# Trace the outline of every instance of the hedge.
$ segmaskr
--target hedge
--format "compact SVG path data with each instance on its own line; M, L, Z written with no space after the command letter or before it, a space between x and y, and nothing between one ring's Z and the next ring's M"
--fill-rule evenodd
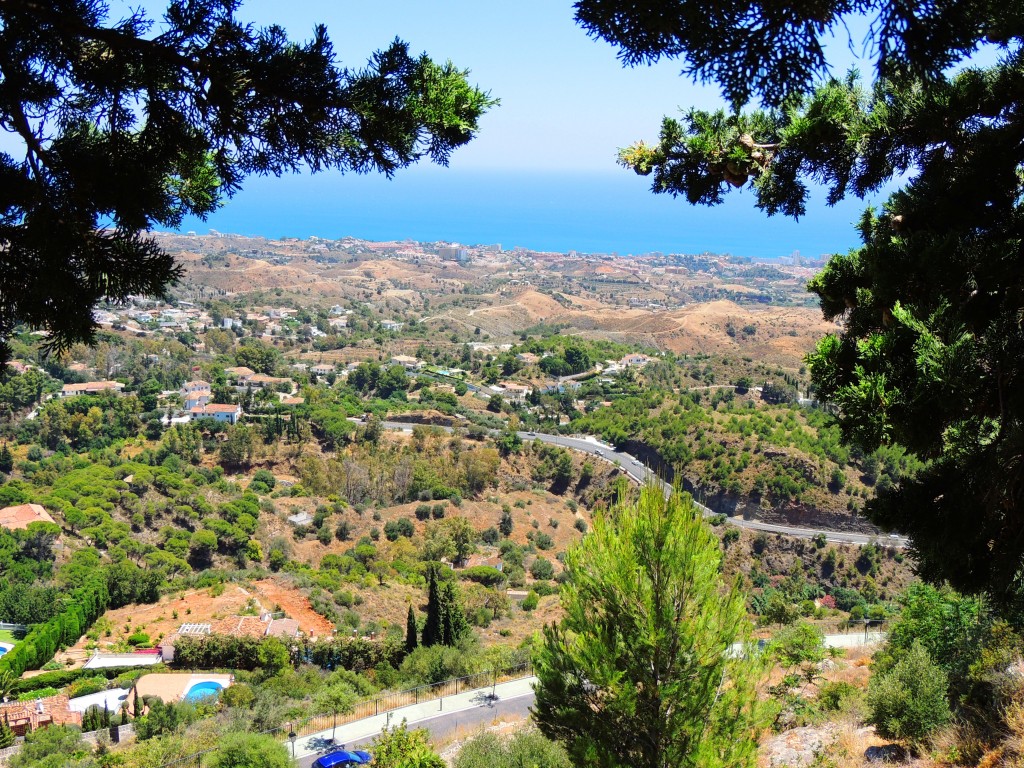
M246 670L278 668L297 662L313 664L329 670L341 668L356 671L372 668L384 662L397 667L405 656L404 640L388 638L378 641L362 639L295 640L287 644L276 638L242 638L213 634L206 636L183 636L176 639L174 662L176 667L191 669L239 669Z
M30 678L17 680L11 690L11 695L50 687L62 689L82 678L102 676L108 680L112 680L125 674L136 673L140 676L145 673L166 671L166 667L162 663L148 667L116 667L97 669L81 669L47 672Z
M64 600L65 606L61 612L45 623L33 625L22 641L0 659L0 670L8 669L18 678L27 670L39 669L53 658L60 648L73 645L106 610L109 600L106 575L94 577L84 585L76 589Z

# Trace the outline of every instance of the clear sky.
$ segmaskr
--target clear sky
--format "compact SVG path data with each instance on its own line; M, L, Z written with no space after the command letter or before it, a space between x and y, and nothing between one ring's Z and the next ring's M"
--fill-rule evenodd
M616 149L639 139L655 140L662 115L692 106L711 108L723 105L716 88L696 86L679 76L680 64L666 61L652 67L622 68L611 45L588 37L575 22L571 0L517 0L513 2L481 2L477 0L376 0L372 3L331 0L245 0L239 16L258 25L278 23L294 38L307 39L316 23L325 23L341 63L355 68L397 36L436 59L448 59L471 71L471 80L502 100L500 105L483 117L479 137L455 153L448 170L423 165L402 171L391 181L326 173L319 178L249 179L243 192L206 222L189 221L184 228L203 232L210 228L247 234L336 237L346 235L376 239L452 240L465 243L492 242L550 250L617 251L621 253L714 251L773 257L800 250L806 255L846 250L857 243L852 225L864 203L851 201L831 210L818 203L799 224L778 218L769 220L752 206L753 194L745 190L720 209L692 208L684 202L648 193L649 181L615 165ZM853 61L845 34L833 51L841 72ZM148 0L142 6L158 13L161 4Z

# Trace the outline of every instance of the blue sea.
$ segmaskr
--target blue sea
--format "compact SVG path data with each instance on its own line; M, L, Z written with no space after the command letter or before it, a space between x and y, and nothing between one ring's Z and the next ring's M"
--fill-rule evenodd
M808 206L808 214L798 222L778 216L770 218L755 208L751 189L730 193L725 204L714 208L690 206L684 199L650 193L649 180L615 168L606 173L572 172L514 172L417 167L403 171L390 180L378 175L328 174L248 178L242 191L206 220L188 219L181 229L204 234L209 230L273 238L317 236L332 239L349 236L370 240L450 241L468 245L500 243L506 251L516 246L541 251L633 254L713 252L760 258L787 256L798 250L805 258L845 251L859 244L853 225L867 203L850 199L830 209L819 194Z

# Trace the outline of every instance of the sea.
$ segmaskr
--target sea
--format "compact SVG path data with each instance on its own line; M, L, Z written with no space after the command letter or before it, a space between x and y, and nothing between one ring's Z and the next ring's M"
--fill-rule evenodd
M650 192L650 180L626 170L592 171L530 171L417 167L397 172L394 177L332 173L247 178L243 189L204 221L190 216L180 230L206 234L209 230L270 238L315 236L334 240L348 236L369 240L447 241L468 245L499 244L507 251L517 246L538 251L639 255L651 253L716 253L770 260L798 253L807 259L846 251L860 244L854 225L868 201L878 205L885 201L846 200L834 207L826 206L822 190L814 190L805 215L798 222L779 215L770 218L756 208L753 189L731 190L724 204L714 207L692 206L684 199Z

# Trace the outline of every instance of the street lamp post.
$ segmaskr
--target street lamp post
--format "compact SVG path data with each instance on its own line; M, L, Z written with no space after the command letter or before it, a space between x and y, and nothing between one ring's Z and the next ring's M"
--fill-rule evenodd
M290 724L290 730L288 735L291 745L292 752L292 756L293 762L295 759L295 746L297 735L294 729L294 724Z

